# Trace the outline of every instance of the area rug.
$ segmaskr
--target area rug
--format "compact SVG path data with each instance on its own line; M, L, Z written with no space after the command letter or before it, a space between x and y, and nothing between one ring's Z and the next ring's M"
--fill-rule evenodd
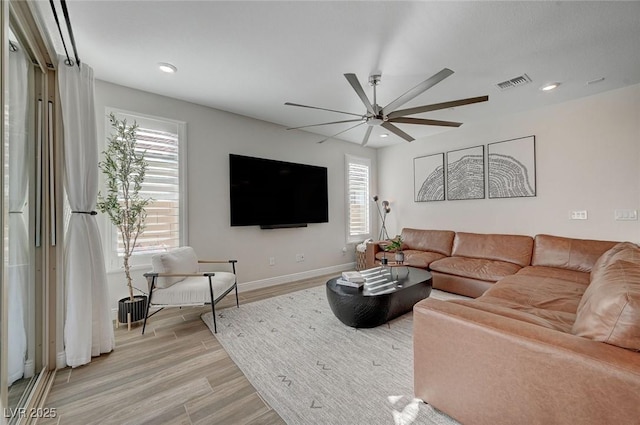
M372 329L356 329L343 325L333 314L327 302L324 285L224 310L217 313L218 332L215 336L266 402L290 425L360 425L392 424L397 425L424 424L453 425L457 422L428 405L413 398L412 314L408 313L380 327ZM201 319L213 330L212 313L205 313Z

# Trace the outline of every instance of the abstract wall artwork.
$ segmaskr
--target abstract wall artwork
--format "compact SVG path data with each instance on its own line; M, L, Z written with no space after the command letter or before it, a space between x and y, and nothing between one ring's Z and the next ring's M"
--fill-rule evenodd
M481 199L485 198L484 172L484 146L478 146L469 148L447 152L447 200Z
M489 198L503 198L532 197L536 196L535 142L535 135L521 138L488 144L488 176Z
M416 202L442 201L445 199L444 184L444 153L440 153L421 157L414 158L414 198Z

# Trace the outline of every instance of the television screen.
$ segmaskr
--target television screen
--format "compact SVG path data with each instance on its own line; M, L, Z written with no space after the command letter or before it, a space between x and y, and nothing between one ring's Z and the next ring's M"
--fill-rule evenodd
M303 226L309 223L317 223L328 222L328 201L327 168L323 167L229 154L230 172L230 194L231 226L244 226L259 225L265 228Z

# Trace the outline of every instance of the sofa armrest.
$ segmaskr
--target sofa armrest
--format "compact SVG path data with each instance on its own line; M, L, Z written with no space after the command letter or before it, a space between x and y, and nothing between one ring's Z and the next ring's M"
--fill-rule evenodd
M381 249L379 243L382 241L375 241L366 243L365 260L365 268L368 269L372 268L376 266L375 262L376 260L375 256Z
M464 423L483 424L528 423L532 424L573 423L579 424L634 423L640 415L640 353L594 341L457 304L428 298L414 306L414 395Z

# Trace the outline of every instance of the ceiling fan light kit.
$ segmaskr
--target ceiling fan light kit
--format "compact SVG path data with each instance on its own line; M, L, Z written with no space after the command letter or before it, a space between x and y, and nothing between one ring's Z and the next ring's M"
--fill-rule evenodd
M377 101L377 87L381 81L381 74L373 74L369 76L369 85L373 87L373 102L370 101L356 75L352 73L343 74L365 106L367 112L360 114L288 102L284 105L328 111L360 117L359 119L354 119L337 121L287 128L288 130L353 122L359 123L318 142L322 143L359 126L366 124L367 128L361 146L367 146L373 127L381 127L409 142L416 140L394 124L408 124L453 127L459 127L463 123L448 121L406 117L408 116L436 110L447 109L470 104L487 101L489 96L484 96L462 99L399 110L399 108L454 73L451 69L445 68L407 91L384 107L380 107Z

